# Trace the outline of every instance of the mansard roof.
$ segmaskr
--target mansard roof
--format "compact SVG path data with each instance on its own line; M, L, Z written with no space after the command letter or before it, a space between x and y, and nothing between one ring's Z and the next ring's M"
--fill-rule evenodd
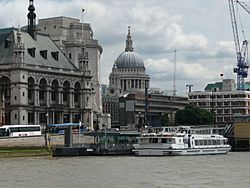
M24 43L25 50L24 61L25 64L29 64L49 67L54 68L73 70L77 71L78 69L63 53L56 45L48 35L41 34L37 33L37 40L35 40L31 37L27 31L22 31L22 43ZM5 29L0 29L0 64L9 64L13 63L13 54L14 44L17 44L17 34L18 30L14 28L7 28ZM34 49L35 53L36 54L33 58L28 52L29 49ZM45 59L44 57L41 53L41 52L45 52L43 51L47 51L47 56ZM9 48L5 46L6 41L9 41ZM58 54L58 60L52 55L54 54Z
M6 39L13 29L14 28L3 28L5 29L0 29L0 46L2 42Z

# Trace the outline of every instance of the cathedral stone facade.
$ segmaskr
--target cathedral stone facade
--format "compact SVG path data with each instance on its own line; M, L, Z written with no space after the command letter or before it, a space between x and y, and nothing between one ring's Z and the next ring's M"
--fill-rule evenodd
M145 88L149 88L149 79L150 81L149 75L145 73L145 68L143 60L138 53L134 52L133 42L131 34L130 27L128 27L128 31L125 50L118 56L113 65L112 71L109 77L109 92L107 95L103 95L103 113L110 113L111 117L112 127L120 128L121 123L119 117L119 97L126 95L130 93L145 93Z
M67 54L62 51L49 36L38 32L36 25L36 17L34 4L33 0L30 0L28 19L28 26L26 30L11 28L0 29L0 91L1 95L4 99L5 109L5 124L39 124L43 125L60 123L77 122L81 121L86 129L93 129L93 96L95 93L93 87L92 76L90 68L90 58L93 54L86 51L86 46L91 45L84 43L86 42L79 38L77 56L71 61ZM98 46L99 51L94 58L99 59L101 51L100 46Z
M167 116L169 119L169 124L174 125L175 114L177 110L182 109L188 104L187 97L171 96L166 96L161 92L157 92L149 89L149 84L150 78L146 71L143 60L138 53L137 54L134 50L132 37L129 26L126 42L125 50L116 59L109 77L109 93L103 96L103 112L111 114L112 128L131 129L142 127L154 127L163 126L162 120L163 116Z
M145 68L143 60L138 53L135 52L133 46L133 42L130 31L130 27L129 26L127 37L125 51L120 54L117 58L113 65L112 72L109 77L109 84L110 94L113 95L122 95L127 93L136 92L143 92L145 89L146 83L148 83L150 79L149 77L150 76L145 73Z

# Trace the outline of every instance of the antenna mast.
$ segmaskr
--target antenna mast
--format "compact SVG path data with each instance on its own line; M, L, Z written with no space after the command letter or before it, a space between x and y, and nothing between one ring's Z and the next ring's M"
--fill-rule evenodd
M175 48L174 53L174 70L173 83L173 96L176 96L176 82L175 84L176 80L176 51L177 51Z

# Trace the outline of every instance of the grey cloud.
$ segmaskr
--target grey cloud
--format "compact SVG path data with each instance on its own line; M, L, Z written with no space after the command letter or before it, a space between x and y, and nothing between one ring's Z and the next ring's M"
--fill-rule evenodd
M235 52L231 52L227 50L219 51L215 51L211 50L211 52L208 48L208 50L204 50L200 51L194 50L192 52L192 50L187 53L186 52L185 58L186 56L187 60L192 60L192 61L196 60L209 59L216 59L220 58L222 59L233 58L235 56L234 53Z
M87 8L84 14L84 22L90 22L94 33L94 38L98 39L104 50L101 58L102 82L107 83L109 74L112 68L113 62L124 49L127 32L127 28L130 24L132 28L132 37L134 41L135 50L140 54L145 61L150 58L156 60L163 58L167 58L169 62L172 62L172 54L165 53L170 49L177 48L177 58L183 67L177 66L177 71L176 84L180 84L178 90L183 89L184 82L195 82L197 88L204 88L205 83L211 81L218 71L230 71L227 76L231 76L231 68L226 67L226 63L215 66L218 58L232 61L231 66L234 66L234 50L224 49L219 52L216 48L219 32L218 26L220 21L218 17L220 13L218 0L205 0L201 2L200 0L190 0L186 1L180 0L149 0L145 1L141 0L136 1L132 0L123 1L121 0L72 0L68 1L50 0L35 1L37 18L58 16L59 15L67 16L81 19L81 7ZM18 24L26 24L26 18L28 1L19 0L5 1L0 1L0 27L11 27ZM166 64L157 63L147 69L153 84L166 88L172 88L173 71L171 68L171 63ZM210 79L206 77L200 80L195 71L189 71L195 69L194 63L200 64L200 72L211 75ZM231 30L224 30L224 40L232 41L232 34ZM227 4L222 2L223 10L227 15ZM228 28L230 21L228 20L223 23ZM11 3L13 10L7 11ZM5 15L7 14L13 15L10 17ZM60 6L57 5L60 1Z

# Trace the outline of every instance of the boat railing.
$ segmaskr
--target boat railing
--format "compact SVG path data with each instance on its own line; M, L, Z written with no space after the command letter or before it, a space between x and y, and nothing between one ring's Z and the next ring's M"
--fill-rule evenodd
M113 150L128 150L132 148L133 144L131 143L123 143L125 144L118 143L120 144L116 143L108 143L104 144L100 144L100 146L102 149Z
M148 135L147 136L159 134L165 134L178 135L193 134L206 135L210 135L215 134L224 135L224 134L227 130L226 131L224 127L198 127L180 126L173 126L169 127L158 127L152 128L147 132L142 134ZM230 127L227 129L231 128L233 127Z

